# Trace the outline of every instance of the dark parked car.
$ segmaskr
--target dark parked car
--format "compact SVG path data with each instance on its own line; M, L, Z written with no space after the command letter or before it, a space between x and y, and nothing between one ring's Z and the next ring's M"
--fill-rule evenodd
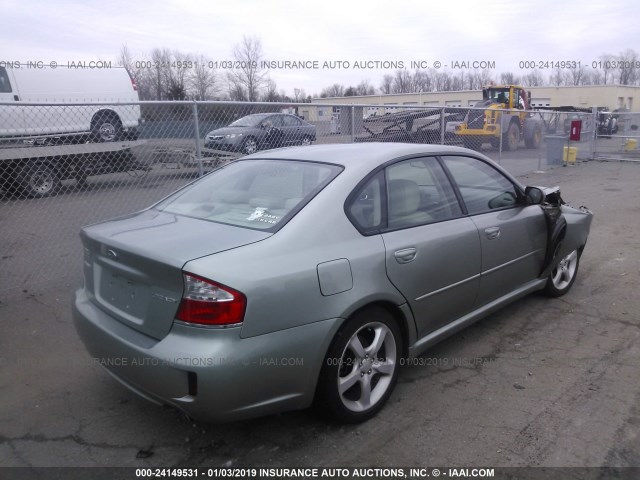
M379 411L391 394L404 359L422 354L428 347L515 300L540 289L553 298L566 294L574 283L593 217L587 209L565 205L556 189L525 187L490 159L466 149L436 145L365 143L286 148L247 156L214 171L145 210L82 229L85 285L77 291L73 308L76 329L92 356L123 384L146 399L179 407L193 417L212 420L232 420L308 407L314 402L345 422L365 421Z
M229 126L214 130L208 133L205 138L205 148L236 151L250 154L260 150L292 145L308 145L316 140L316 127L293 115L285 114L264 113L248 115L233 122Z

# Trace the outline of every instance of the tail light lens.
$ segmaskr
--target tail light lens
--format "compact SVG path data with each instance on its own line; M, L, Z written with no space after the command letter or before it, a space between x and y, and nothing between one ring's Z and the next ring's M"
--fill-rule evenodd
M138 91L138 87L136 82L132 76L130 75L129 74L133 90L136 91Z
M184 272L184 293L176 315L177 319L185 322L202 325L229 325L242 323L246 307L246 297L240 292L207 279L190 274Z

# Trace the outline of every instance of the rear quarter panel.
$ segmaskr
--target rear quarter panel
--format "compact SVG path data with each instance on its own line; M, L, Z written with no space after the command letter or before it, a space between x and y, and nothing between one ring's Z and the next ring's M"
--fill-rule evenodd
M386 274L384 244L380 235L362 236L348 220L342 208L346 194L336 180L328 186L284 227L267 240L229 251L191 261L185 266L185 270L204 276L243 292L247 297L247 308L242 333L242 337L250 337L332 318L346 318L359 308L373 301L386 301L400 306L406 300L389 281ZM348 259L354 284L349 290L331 295L322 295L317 270L318 264L338 259Z

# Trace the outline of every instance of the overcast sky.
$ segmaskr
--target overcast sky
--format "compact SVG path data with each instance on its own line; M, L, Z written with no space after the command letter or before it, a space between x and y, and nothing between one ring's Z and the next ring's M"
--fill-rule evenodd
M590 65L603 53L617 54L626 49L640 50L640 3L631 0L577 1L546 0L526 2L495 0L402 1L292 0L179 1L175 0L137 1L105 0L0 0L2 25L0 29L1 61L21 61L116 60L122 44L126 44L135 57L143 60L154 47L165 47L189 53L204 54L213 61L231 60L233 47L246 35L260 37L265 60L313 60L350 62L349 68L305 70L273 69L269 75L290 94L296 86L312 94L335 82L354 85L365 78L377 88L384 73L393 73L382 69L354 69L354 62L378 60L402 61L408 69L412 60L427 61L430 67L437 60L451 69L453 61L495 61L496 72L529 73L519 69L519 61L575 60Z

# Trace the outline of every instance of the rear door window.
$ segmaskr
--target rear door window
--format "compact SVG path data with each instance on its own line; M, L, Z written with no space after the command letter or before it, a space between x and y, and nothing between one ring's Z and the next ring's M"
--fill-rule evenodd
M390 166L386 169L388 212L388 229L395 229L415 226L447 220L461 216L462 212L454 192L442 168L435 157L426 157L403 161Z
M5 67L0 67L0 93L10 93L13 91L12 90L8 74Z

